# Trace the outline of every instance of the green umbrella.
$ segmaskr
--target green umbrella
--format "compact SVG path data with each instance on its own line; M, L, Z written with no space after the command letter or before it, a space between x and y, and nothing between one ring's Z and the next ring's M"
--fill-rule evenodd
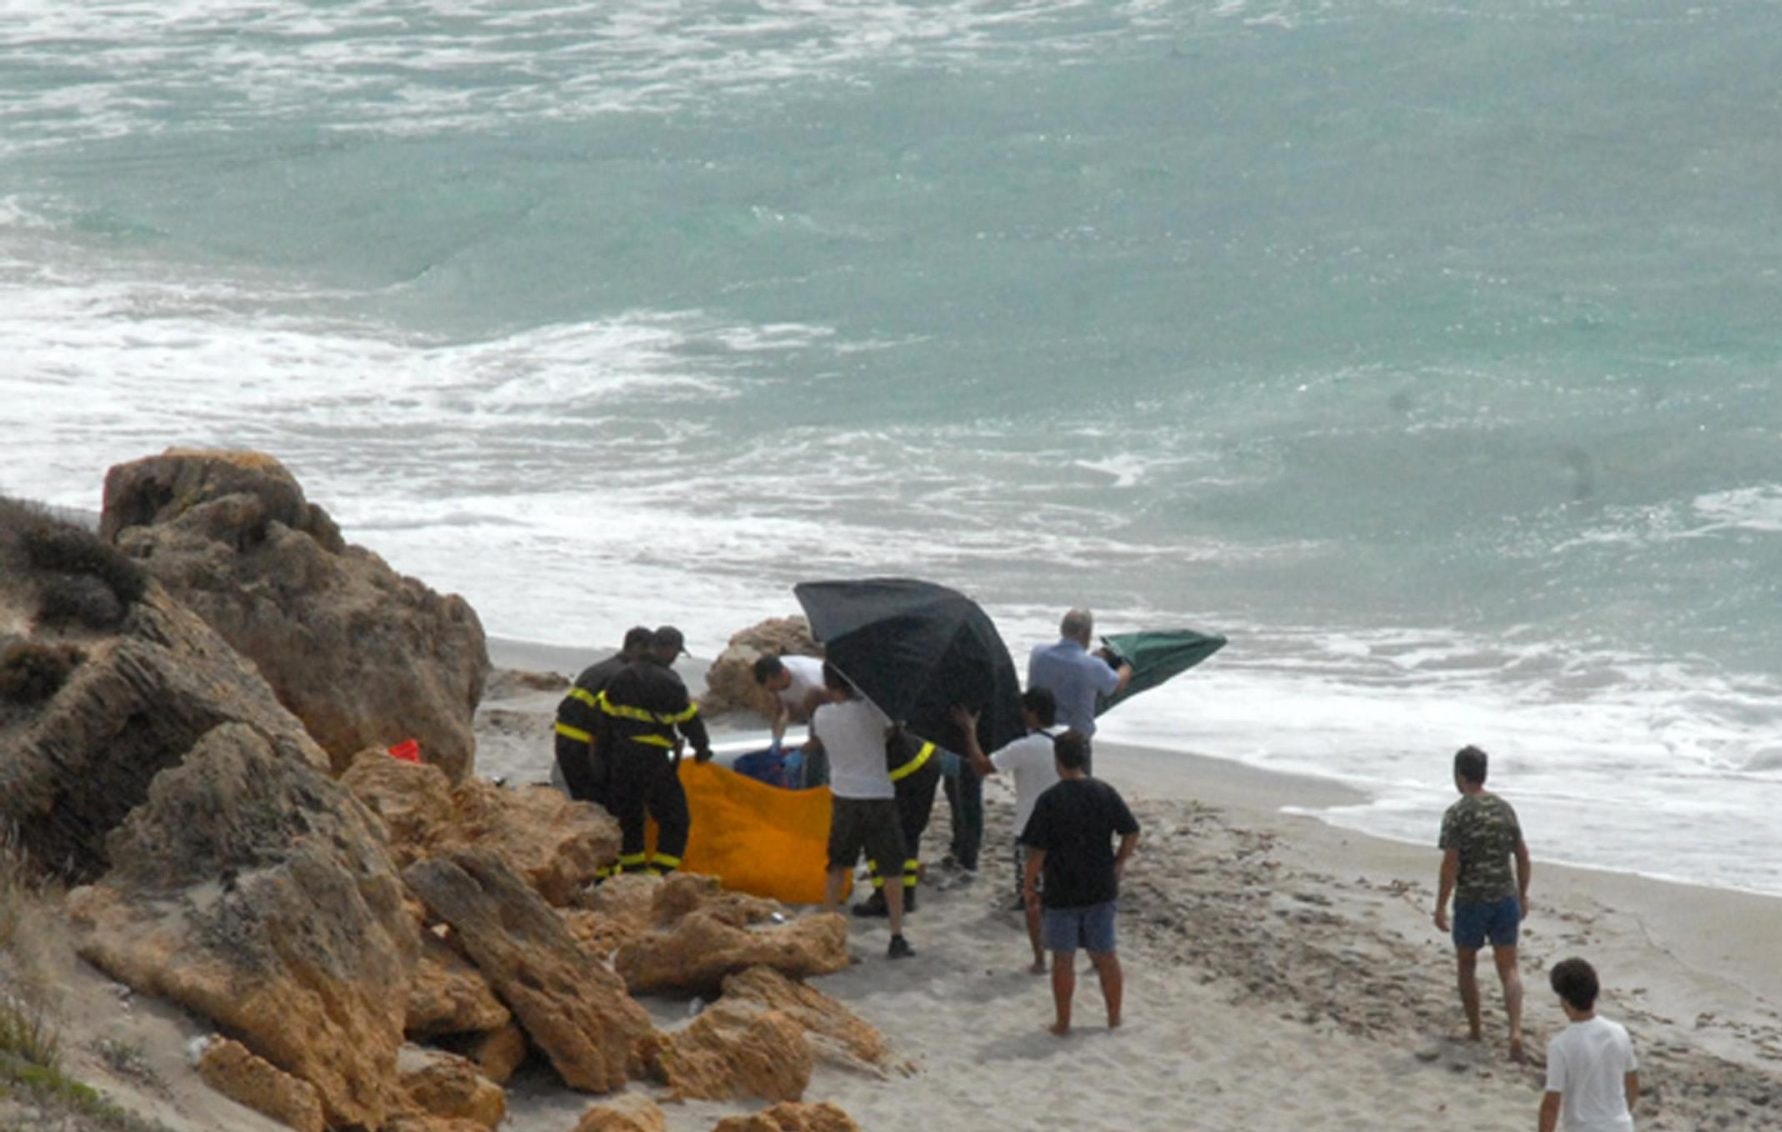
M1112 664L1130 663L1134 671L1125 688L1112 697L1098 697L1096 712L1098 716L1134 695L1159 685L1207 659L1227 643L1225 636L1205 634L1189 630L1163 630L1104 636L1101 641L1113 655Z

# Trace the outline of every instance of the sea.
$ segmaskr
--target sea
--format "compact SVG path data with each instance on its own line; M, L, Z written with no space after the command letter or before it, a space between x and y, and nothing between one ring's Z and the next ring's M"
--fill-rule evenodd
M1189 627L1230 637L1213 660L1109 714L1103 737L1341 780L1365 799L1320 815L1351 829L1433 845L1458 746L1482 745L1539 858L1782 895L1782 30L1772 0L0 0L0 491L92 512L108 466L176 446L249 446L278 456L356 540L404 572L469 598L492 634L604 653L630 624L675 622L707 657L757 619L794 613L800 579L919 576L967 591L993 614L1019 664L1071 605L1092 607L1102 631Z

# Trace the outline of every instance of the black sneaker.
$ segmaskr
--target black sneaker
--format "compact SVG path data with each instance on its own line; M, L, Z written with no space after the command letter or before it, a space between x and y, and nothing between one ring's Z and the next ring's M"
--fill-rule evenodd
M913 957L916 953L901 933L891 937L887 952L887 958L893 960Z
M882 890L875 890L867 900L852 906L852 913L859 917L886 917L890 914Z

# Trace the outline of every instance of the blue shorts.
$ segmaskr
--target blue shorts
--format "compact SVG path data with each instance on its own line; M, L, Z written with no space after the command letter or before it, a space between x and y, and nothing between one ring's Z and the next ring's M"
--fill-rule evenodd
M1513 896L1495 902L1473 903L1454 903L1451 938L1458 948L1476 950L1482 947L1487 938L1493 947L1515 946L1518 940L1520 919L1520 903L1517 897Z
M1055 952L1073 952L1082 947L1093 954L1108 954L1116 951L1115 915L1116 901L1108 901L1099 904L1068 908L1045 908L1043 914L1043 936L1046 949Z

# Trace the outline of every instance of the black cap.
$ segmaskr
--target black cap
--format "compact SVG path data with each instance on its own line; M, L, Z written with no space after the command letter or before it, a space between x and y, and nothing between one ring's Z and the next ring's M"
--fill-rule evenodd
M678 628L666 625L660 627L655 630L652 641L652 646L657 649L671 652L671 655L677 656L687 653L684 643L684 636Z

